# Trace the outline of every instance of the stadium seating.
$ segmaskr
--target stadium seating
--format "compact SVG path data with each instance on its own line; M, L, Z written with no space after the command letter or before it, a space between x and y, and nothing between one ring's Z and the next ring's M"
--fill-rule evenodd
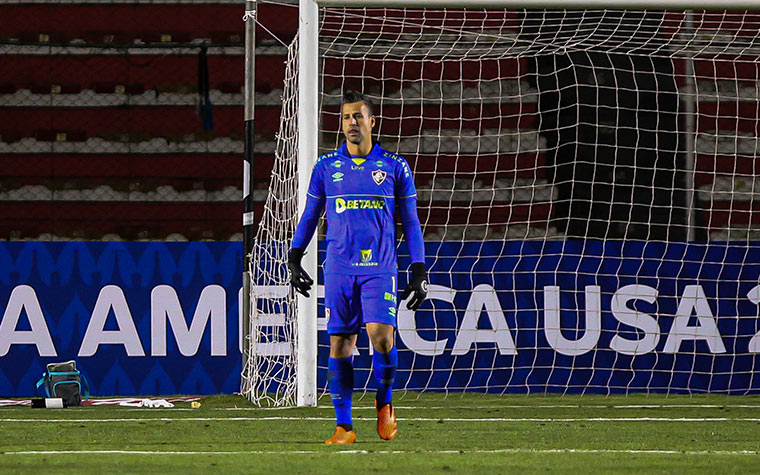
M242 212L242 205L237 203L140 202L108 201L66 201L62 200L29 202L5 201L0 202L0 233L13 239L50 236L97 240L108 234L114 235L126 240L162 239L178 232L189 240L226 240L240 231L238 222ZM263 209L263 205L258 203L255 211L259 216Z
M5 172L0 180L0 239L33 239L42 236L82 238L164 239L168 237L194 239L239 239L242 191L243 111L243 5L210 1L206 4L119 4L87 1L56 4L12 4L4 7L0 20L1 41L7 44L3 54L4 76L0 85L0 106L0 139L0 151L4 156ZM282 87L284 48L276 55L260 55L257 61L264 72L257 77L257 89L264 92L257 99L257 153L256 214L260 214L272 163L273 139L279 116L279 92ZM196 109L198 97L198 55L201 45L207 45L210 94L213 106L213 129L206 131ZM292 8L274 7L274 11L261 13L290 19L272 30L287 41L293 37L296 16ZM273 39L262 29L257 35L262 45Z
M53 4L13 4L4 6L0 24L4 71L0 85L0 144L6 172L0 182L0 239L35 238L44 234L93 238L116 234L124 238L161 239L171 236L224 239L239 235L243 137L243 5L225 4L115 4L106 0ZM327 59L325 70L342 71L342 77L324 76L324 124L335 124L334 133L323 136L324 151L341 141L337 125L341 86L361 87L358 77L396 78L367 86L371 94L382 95L379 126L381 143L399 148L415 170L420 197L420 217L428 237L450 235L446 228L490 226L480 231L483 236L530 236L530 226L548 229L558 209L552 205L554 163L543 153L546 138L537 133L541 119L536 86L526 81L527 59L480 60L454 68L434 62L370 61L363 64ZM724 236L732 228L751 230L760 224L751 203L758 131L758 70L753 62L696 61L699 89L696 174L698 220L713 237ZM273 162L274 136L278 129L286 50L258 26L255 170L260 212ZM298 15L293 7L267 5L260 7L259 18L279 38L287 42L294 36ZM202 45L207 46L210 96L213 107L213 129L205 130L196 107L198 96L198 54ZM481 96L500 97L500 101L482 103ZM440 115L455 118L441 122L430 118ZM725 180L730 173L748 180ZM479 77L500 79L477 83Z

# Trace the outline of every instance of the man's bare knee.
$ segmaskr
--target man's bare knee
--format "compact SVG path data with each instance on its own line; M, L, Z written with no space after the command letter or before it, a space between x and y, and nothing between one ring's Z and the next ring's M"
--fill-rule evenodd
M394 336L395 330L392 325L375 323L367 324L368 333L374 349L381 353L387 353L391 351L394 345Z
M394 342L392 338L382 338L373 342L373 346L375 350L381 353L387 353L391 351L394 345L393 344Z
M330 336L330 358L346 358L352 356L357 337L357 334L334 334Z

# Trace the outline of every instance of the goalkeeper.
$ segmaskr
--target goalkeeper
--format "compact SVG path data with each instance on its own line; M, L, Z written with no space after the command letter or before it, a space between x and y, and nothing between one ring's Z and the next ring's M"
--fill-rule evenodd
M396 278L398 273L396 248L395 219L398 210L411 255L412 280L400 296L401 301L412 295L406 307L415 311L426 297L427 289L423 239L416 207L416 190L409 166L405 159L382 148L371 139L375 122L372 102L362 94L349 90L344 94L341 108L342 128L346 141L338 150L320 156L312 171L305 209L295 232L288 263L292 286L307 297L313 281L300 265L304 250L314 234L322 210L326 207L327 230L326 241L326 260L324 265L325 311L330 342L328 369L328 383L337 421L335 432L325 444L351 444L357 439L352 424L352 397L354 380L352 357L358 334L363 322L373 346L373 372L378 386L376 398L377 432L382 439L391 440L397 435L398 427L391 399L398 358L394 342L397 302Z

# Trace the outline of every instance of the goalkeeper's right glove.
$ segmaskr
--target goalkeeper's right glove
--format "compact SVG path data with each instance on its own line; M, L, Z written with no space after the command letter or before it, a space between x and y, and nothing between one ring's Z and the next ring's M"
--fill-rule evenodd
M428 284L426 276L425 263L412 263L411 266L412 274L412 278L408 285L399 297L402 301L411 295L413 296L407 303L406 305L409 310L415 311L420 306L427 296L428 290Z
M290 282L296 291L309 298L309 291L313 283L313 281L305 270L301 267L301 261L304 253L304 249L292 248L288 256L288 268L291 274Z

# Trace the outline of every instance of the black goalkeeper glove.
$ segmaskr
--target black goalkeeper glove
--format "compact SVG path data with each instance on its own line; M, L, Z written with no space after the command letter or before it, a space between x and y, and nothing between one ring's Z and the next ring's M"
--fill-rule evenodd
M428 288L428 284L426 276L425 263L412 263L411 267L412 273L412 279L400 296L400 298L403 302L410 294L412 297L407 303L406 305L408 309L414 311L420 306L427 296Z
M296 291L309 298L309 291L313 283L313 281L305 270L301 267L301 261L304 253L304 249L292 248L288 256L288 268L291 274L290 282Z

